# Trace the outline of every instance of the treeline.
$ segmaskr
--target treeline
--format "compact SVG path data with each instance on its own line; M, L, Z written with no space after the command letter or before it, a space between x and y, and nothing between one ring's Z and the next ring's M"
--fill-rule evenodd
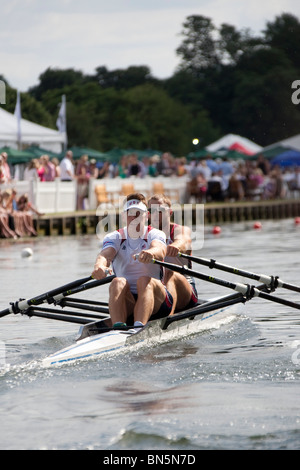
M169 79L161 80L153 77L148 66L136 66L110 71L104 66L98 67L92 76L73 69L48 69L40 75L38 85L21 94L23 117L54 129L62 94L67 96L67 124L69 145L87 146L106 152L114 147L144 149L148 148L172 151L176 156L186 154L193 150L192 138L200 138L200 146L205 146L219 137L230 132L245 136L263 146L299 133L300 125L300 107L292 103L292 83L300 77L300 23L297 17L285 13L266 24L265 29L260 35L254 35L249 29L237 30L233 25L223 24L217 29L211 19L200 15L188 16L183 24L182 42L176 51L180 59L179 68ZM7 86L6 110L13 112L16 100L16 91Z

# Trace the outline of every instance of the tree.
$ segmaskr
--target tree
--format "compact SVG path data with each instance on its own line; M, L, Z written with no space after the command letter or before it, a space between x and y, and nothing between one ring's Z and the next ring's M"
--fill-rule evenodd
M53 69L49 68L39 76L40 84L29 89L29 93L37 99L40 100L42 99L42 95L48 90L61 89L66 86L69 86L76 83L83 83L84 76L82 72L70 68L68 69Z
M183 24L183 30L181 34L184 36L182 44L176 49L176 53L182 57L182 63L180 69L188 70L196 76L204 69L217 66L219 62L218 53L216 47L216 43L213 37L216 28L213 24L211 19L200 15L193 15L187 17L186 21Z
M300 69L300 44L299 40L300 34L300 23L297 17L287 13L284 13L276 18L274 22L267 22L267 26L264 32L265 36L265 43L271 48L275 48L283 51L285 55L297 69Z
M118 90L125 89L133 88L133 87L147 83L153 83L158 81L152 77L149 67L145 66L130 66L126 69L117 69L109 72L105 66L101 66L96 68L96 74L92 78L98 82L102 88L108 88L112 87Z

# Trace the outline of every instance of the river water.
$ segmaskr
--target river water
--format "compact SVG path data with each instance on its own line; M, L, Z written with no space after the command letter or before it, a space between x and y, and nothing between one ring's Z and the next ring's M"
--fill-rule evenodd
M298 449L300 442L300 323L298 310L256 297L238 308L238 314L234 321L220 328L150 348L141 348L130 353L49 369L39 367L39 359L71 343L77 334L78 325L11 314L0 319L1 362L0 373L0 449L85 449L118 451L133 450L195 451L205 449ZM15 242L0 240L0 256L1 310L20 298L29 298L66 283L90 274L100 243L94 235L78 237L40 238ZM289 219L277 222L265 221L261 230L254 230L251 222L223 225L220 235L213 235L210 227L206 227L203 247L195 245L194 254L254 272L280 276L286 282L300 285L299 252L300 227ZM228 289L197 280L198 291L203 298L231 293ZM87 298L107 300L108 286L89 291ZM274 295L299 302L299 294L279 288ZM233 281L254 282L215 270L214 276ZM21 252L24 247L32 247L33 257L23 259ZM193 269L206 273L213 273L207 268L194 264Z

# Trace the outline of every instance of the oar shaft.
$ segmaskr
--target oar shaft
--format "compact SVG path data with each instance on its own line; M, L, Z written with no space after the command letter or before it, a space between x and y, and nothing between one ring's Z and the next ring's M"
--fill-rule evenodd
M190 255L179 253L180 257L184 258L196 263L212 268L220 270L237 275L261 282L267 285L267 286L271 286L275 281L275 287L279 287L298 292L300 292L300 287L283 281L277 277L265 275L266 274L259 274L244 270L231 266L224 264L222 264L213 259L207 259Z
M46 302L50 304L60 300L67 296L109 283L116 275L112 275L100 280L95 280L91 281L92 277L90 276L67 284L30 299L28 300L20 300L14 303L11 303L11 306L0 312L0 318L13 313L18 313L26 311L30 306L36 306Z
M221 279L201 273L194 271L190 269L185 266L168 263L156 260L153 260L153 263L158 264L162 266L185 275L190 275L205 281L219 285L223 287L229 288L241 293L244 295L248 293L248 288L245 284L235 283Z
M300 309L300 304L276 297L266 293L261 292L260 290L252 286L247 285L238 283L234 283L210 276L198 272L190 269L185 266L177 265L160 261L153 259L153 262L162 266L180 273L184 275L189 275L200 279L206 281L219 285L223 287L229 288L241 293L247 297L259 297L285 305L293 308Z

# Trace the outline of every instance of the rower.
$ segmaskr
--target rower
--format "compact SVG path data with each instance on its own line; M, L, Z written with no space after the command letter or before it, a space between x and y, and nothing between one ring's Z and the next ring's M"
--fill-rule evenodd
M167 249L165 260L167 262L180 265L189 263L186 260L178 258L179 253L191 254L191 231L189 227L176 224L171 221L172 212L170 199L166 196L162 194L154 194L148 201L148 208L151 226L163 231L166 235ZM194 279L190 276L186 276L165 268L164 273L163 282L172 294L173 298L173 307L171 313L195 306L198 302L198 298Z
M116 276L111 282L109 292L109 310L112 323L115 327L126 326L127 319L133 314L135 327L140 327L146 324L150 318L158 318L169 315L173 306L173 297L161 281L162 273L162 268L152 263L153 258L163 260L166 254L166 238L165 233L155 228L149 227L147 223L148 218L147 203L145 197L138 192L127 196L122 210L125 217L126 226L105 236L102 249L97 257L92 275L96 279L101 279L105 277L108 268L112 267Z

